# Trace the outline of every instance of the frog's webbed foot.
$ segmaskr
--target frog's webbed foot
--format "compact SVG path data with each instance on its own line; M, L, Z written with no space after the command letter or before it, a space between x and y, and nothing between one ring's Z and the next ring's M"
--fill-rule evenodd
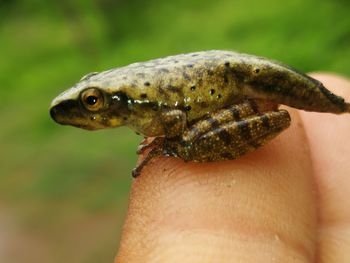
M256 149L276 136L290 125L290 117L288 112L284 110L275 110L277 105L270 105L257 101L247 101L239 105L235 105L230 108L219 111L208 118L199 121L185 131L180 141L165 140L165 150L174 156L178 156L185 160L192 161L205 162L235 159L243 155Z
M132 171L132 176L135 178L140 175L141 172L144 167L155 157L159 156L163 154L164 137L155 137L157 138L153 139L151 143L142 146L140 147L144 147L139 151L142 155L147 149L151 149L150 150L145 157Z

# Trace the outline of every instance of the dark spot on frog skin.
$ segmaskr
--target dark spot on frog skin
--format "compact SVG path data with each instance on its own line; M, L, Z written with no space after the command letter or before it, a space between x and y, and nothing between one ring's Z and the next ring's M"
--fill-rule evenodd
M210 89L210 93L209 91L210 95L213 95L215 93L215 89Z
M269 119L266 115L263 115L259 116L259 117L262 122L262 125L267 129L271 128L270 127Z
M196 90L196 86L191 86L190 90L191 88L191 91L195 91Z
M223 74L224 82L226 84L228 83L229 79L229 75L232 73L230 65L230 62L225 62L224 66L225 64L225 66Z
M260 72L260 70L261 69L258 68L254 69L254 73L257 74L261 73Z
M186 111L190 111L192 109L190 105L186 105L184 108Z
M200 85L201 85L201 84L203 81L204 74L203 73L204 71L199 70L195 70L194 72L194 76L196 80L197 78L197 84Z
M209 124L211 128L215 128L219 127L219 121L217 119L213 118L211 118L211 117L207 119L207 121Z
M183 72L183 76L185 80L191 80L190 75L189 75L185 72Z
M217 95L217 99L219 99L223 97L221 96L223 95L219 94Z
M182 90L178 87L176 87L172 85L168 85L167 88L168 90L174 93L178 93Z
M228 82L228 77L226 72L225 70L224 77L224 83L227 84Z
M158 90L159 94L163 95L167 94L166 93L163 86L158 86Z
M191 64L188 64L186 66L189 68L191 68L195 65Z
M231 135L227 130L223 129L222 128L218 134L219 138L226 144L230 144L232 140L232 136Z
M213 76L214 74L215 73L211 70L207 70L207 74L210 76Z
M258 113L258 106L254 100L250 100L250 104L252 109L255 114Z
M169 73L169 70L165 68L161 68L159 71L163 73Z
M239 128L241 137L247 142L251 141L252 137L251 132L250 134L249 123L247 120L242 120L237 123L237 127Z
M234 107L233 107L229 109L230 112L233 117L234 120L239 120L240 118L240 114L238 110Z
M151 109L154 111L156 111L160 110L161 106L158 102L153 102L145 101L137 104L140 108L139 107L140 112L143 112L148 110Z
M143 99L146 99L147 98L147 94L145 93L143 93L139 96Z
M150 103L149 105L151 106L152 110L157 111L159 110L159 105L156 103Z
M230 68L230 72L232 72L233 77L238 81L242 83L243 82L244 82L246 75L244 71L238 67L234 67L236 68Z
M109 104L110 111L108 112L117 112L122 115L127 115L132 107L134 100L131 98L125 93L120 91L117 92L112 94L111 93L111 98Z
M145 83L144 81L144 86L150 86L150 82L146 81Z
M158 89L159 94L163 97L166 99L164 100L169 100L170 96L172 95L168 93L163 86L159 86Z
M145 76L145 74L143 73L138 73L135 75L141 78L144 78Z

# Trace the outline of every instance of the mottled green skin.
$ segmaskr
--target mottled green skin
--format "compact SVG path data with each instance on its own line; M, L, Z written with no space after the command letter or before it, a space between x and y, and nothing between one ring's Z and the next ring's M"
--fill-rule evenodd
M99 129L124 125L145 136L165 136L161 153L180 157L186 160L209 161L224 159L233 159L261 145L287 127L290 121L288 113L277 111L277 105L282 104L309 111L338 113L349 112L350 107L342 98L333 94L318 81L283 64L255 56L227 51L218 51L214 50L173 56L134 64L124 67L87 75L72 88L59 96L52 102L51 115L57 122L87 129ZM96 112L91 112L82 106L80 93L91 87L101 90L104 97L104 106ZM226 118L218 125L215 114L238 105L238 112L248 100L250 107L257 108L251 115L240 115L235 119ZM194 143L199 137L194 136L192 140L186 141L186 133L205 133L195 124L208 119L214 119L215 125L206 128L205 132L210 138L207 142L214 145L206 146ZM213 132L223 127L232 136L237 139L234 144L232 140L222 140L215 146L215 142L220 140L219 131ZM227 147L216 156L204 156L204 148L214 148L219 152L225 143L232 143L231 147ZM243 136L242 130L251 133L249 136ZM264 136L257 136L264 131ZM274 123L282 123L275 127ZM249 145L241 141L248 141Z

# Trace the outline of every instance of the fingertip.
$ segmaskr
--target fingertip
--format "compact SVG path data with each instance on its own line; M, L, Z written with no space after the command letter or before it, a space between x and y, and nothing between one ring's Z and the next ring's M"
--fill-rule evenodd
M348 174L350 173L349 158L350 150L350 141L348 140L350 128L350 115L346 113L341 115L309 112L301 112L311 149L311 154L313 161L316 178L319 189L319 200L322 213L320 215L321 223L343 221L350 216L350 210L345 199L347 199L350 188L350 182ZM311 75L324 83L325 87L349 100L350 100L350 80L338 75L327 73L314 73Z
M273 256L286 262L311 262L313 257L316 220L311 179L311 163L308 157L308 149L301 122L297 113L291 109L292 121L291 127L265 146L237 160L209 163L200 163L186 162L177 158L160 156L153 159L142 171L141 175L133 181L128 214L125 224L117 262L147 262L156 256L159 262L209 262L213 257L219 262L230 262L244 258L248 262L268 261Z

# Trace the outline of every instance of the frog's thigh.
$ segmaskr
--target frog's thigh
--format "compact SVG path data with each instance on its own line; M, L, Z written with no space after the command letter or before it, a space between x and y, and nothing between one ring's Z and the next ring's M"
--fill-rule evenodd
M238 121L252 115L256 115L260 112L270 111L277 110L277 105L275 104L268 103L264 101L254 100L247 100L239 104L234 105L229 108L220 110L210 115L210 116L195 123L190 127L183 132L182 137L184 143L193 141L214 128L222 124L232 121Z
M188 143L181 148L183 146L178 146L179 156L183 155L184 159L202 162L225 160L238 158L246 153L253 151L276 136L290 125L290 117L288 112L284 110L273 111L255 115L249 116L238 121L230 121L222 124L210 130L192 142Z
M171 110L163 112L161 116L161 118L163 125L164 129L165 137L170 138L178 136L182 134L185 128L186 122L186 113L180 110L176 109L175 110Z

